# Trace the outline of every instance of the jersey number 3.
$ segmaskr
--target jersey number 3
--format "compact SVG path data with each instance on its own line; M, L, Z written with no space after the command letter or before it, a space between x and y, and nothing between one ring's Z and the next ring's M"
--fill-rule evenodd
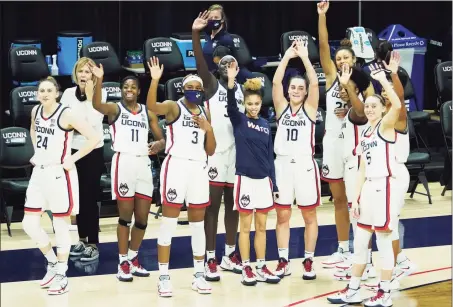
M194 138L192 139L192 143L194 144L198 144L198 131L193 131Z

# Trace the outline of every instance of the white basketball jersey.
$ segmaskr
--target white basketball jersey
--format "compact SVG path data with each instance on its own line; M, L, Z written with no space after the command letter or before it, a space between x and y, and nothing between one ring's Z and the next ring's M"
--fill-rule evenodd
M362 136L363 132L369 125L366 123L362 125L356 125L350 120L350 116L351 108L343 120L341 128L341 133L340 137L343 138L343 159L347 160L354 156L354 151L359 143L360 137Z
M399 163L406 163L410 152L410 146L409 133L407 128L405 134L404 132L396 131L397 135L396 144L395 142L396 150L396 161Z
M195 114L191 113L182 101L183 98L177 101L180 112L178 117L171 123L167 123L167 131L166 154L190 160L203 161L207 161L207 156L204 145L205 143L205 131L199 128L199 126L191 119ZM207 118L206 114L203 108L199 106L199 115Z
M336 78L332 85L326 92L326 116L325 125L326 135L333 133L339 135L341 128L342 122L343 120L339 118L335 115L334 110L338 108L344 108L347 106L347 102L343 101L340 97L340 82Z
M274 142L274 150L277 155L284 156L291 156L297 158L297 156L314 155L315 135L315 124L306 113L302 104L297 111L293 113L289 104L288 105L281 115L277 122L278 126Z
M392 172L396 166L396 148L395 143L388 142L383 139L378 131L379 130L380 122L373 131L370 126L364 131L364 132L360 142L360 155L362 155L365 161L366 165L365 177L368 178L389 177L394 176Z
M211 123L216 141L216 152L223 152L233 146L235 141L234 138L232 125L227 113L227 89L217 81L218 85L217 91L210 99L205 102L205 107L210 111L211 117ZM235 97L240 111L243 112L244 108L242 104L244 97L243 93L239 84L236 84L236 88Z
M147 109L142 105L140 105L140 111L133 113L124 106L122 102L117 103L119 110L118 116L110 126L110 130L112 138L113 148L115 152L127 153L135 155L148 155L149 116L148 118Z
M71 146L73 135L73 129L67 130L61 128L60 119L62 112L67 108L62 106L60 103L54 113L47 118L43 117L43 108L41 104L37 109L35 119L35 131L36 141L34 145L34 155L32 159L33 164L38 165L43 165L45 166L62 164L67 156L71 156Z

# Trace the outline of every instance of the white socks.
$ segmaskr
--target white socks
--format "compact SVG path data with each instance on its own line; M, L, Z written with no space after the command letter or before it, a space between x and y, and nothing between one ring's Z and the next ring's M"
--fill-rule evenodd
M278 252L279 258L283 258L287 260L290 260L288 259L289 257L289 249L287 248L278 248Z

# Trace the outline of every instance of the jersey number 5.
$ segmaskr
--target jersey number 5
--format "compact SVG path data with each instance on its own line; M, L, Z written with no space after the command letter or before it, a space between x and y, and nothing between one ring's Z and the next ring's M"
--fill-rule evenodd
M198 144L198 131L193 131L194 139L192 141L193 144Z
M371 155L369 150L366 154L367 164L370 165L371 163Z
M42 148L47 149L47 147L48 137L44 137L44 139L42 136L38 135L37 138L37 148Z

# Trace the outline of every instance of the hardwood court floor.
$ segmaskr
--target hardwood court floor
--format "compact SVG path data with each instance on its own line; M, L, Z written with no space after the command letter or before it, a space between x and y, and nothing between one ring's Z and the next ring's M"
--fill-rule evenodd
M149 224L141 252L142 265L151 270L151 276L147 278L135 278L132 283L120 283L115 277L117 262L116 231L117 218L102 219L100 238L102 242L99 246L101 253L99 261L87 264L74 260L69 262L70 292L64 296L49 297L44 290L39 289L38 279L42 278L44 262L42 257L24 233L19 222L13 225L13 238L9 237L3 224L1 232L1 249L0 256L1 306L28 307L77 307L89 304L98 307L129 306L140 305L169 307L184 306L229 307L245 303L250 306L277 307L289 306L314 307L332 306L326 301L326 296L345 287L347 283L333 280L332 275L334 271L321 268L318 264L331 253L336 244L335 239L333 205L324 197L324 205L319 208L318 215L320 228L315 261L316 281L305 281L301 279L302 270L300 258L303 254L303 240L299 238L303 229L303 221L298 210L293 210L290 250L293 275L284 278L279 285L258 284L254 287L246 287L240 284L240 275L222 272L222 282L212 283L213 295L200 295L191 290L192 265L190 257L190 231L188 226L178 226L177 238L173 241L170 272L174 288L174 297L167 299L157 297L157 280L158 276L155 243L159 222L150 214ZM429 205L425 196L415 195L413 200L407 197L406 204L401 216L406 229L404 237L406 253L418 267L417 272L401 281L401 289L412 288L406 291L394 293L394 307L431 306L451 306L451 282L422 286L427 284L451 279L451 191L443 197L439 195L442 189L438 183L431 183L430 187L432 194L433 204ZM276 262L276 244L274 231L268 231L268 266L275 270ZM51 225L47 216L43 216L42 220L46 230L54 241ZM271 230L275 228L275 212L270 214L267 227ZM224 232L222 213L220 217L218 243ZM379 268L380 257L375 251L373 259L375 266ZM372 292L361 289L363 297L372 297ZM77 232L72 232L74 243L77 239Z

